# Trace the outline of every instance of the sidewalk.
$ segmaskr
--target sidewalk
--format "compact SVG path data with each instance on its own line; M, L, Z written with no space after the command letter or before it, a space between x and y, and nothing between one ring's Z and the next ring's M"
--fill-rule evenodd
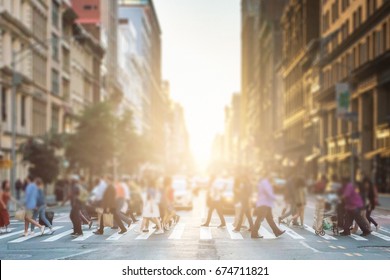
M386 210L390 211L390 194L379 194L378 196L379 202L379 206L376 207L377 209Z

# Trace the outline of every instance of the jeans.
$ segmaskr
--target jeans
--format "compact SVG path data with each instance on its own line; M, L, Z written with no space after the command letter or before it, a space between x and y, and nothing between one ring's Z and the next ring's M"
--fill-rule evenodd
M369 226L365 221L361 215L360 210L361 209L346 209L346 218L344 226L344 232L349 233L350 233L350 228L352 225L354 219L358 225L364 234L365 233L370 232Z
M116 212L118 216L121 220L127 224L131 224L131 219L128 218L121 210L124 204L128 202L123 198L117 198L116 205ZM115 222L114 225L114 226L118 226Z
M282 232L276 225L273 219L272 210L272 208L267 206L261 206L256 208L257 218L254 226L252 229L251 236L254 237L258 236L258 232L261 224L264 219L265 218L267 222L273 231L273 233L277 236L281 234Z
M243 203L241 208L240 211L239 218L236 226L235 229L239 231L243 222L244 218L244 214L247 217L249 224L251 230L253 226L253 222L251 213L251 209L250 205L247 205L250 203Z
M80 211L80 207L74 206L73 206L70 213L70 218L72 222L73 226L73 229L74 233L79 234L83 234L81 226Z
M33 220L36 220L38 216L43 221L46 226L47 227L51 228L52 226L48 220L47 220L45 212L46 212L46 205L43 205L39 207L38 210L34 210L33 215ZM31 231L33 231L35 227L35 225L33 224L31 224Z
M208 226L211 220L214 209L216 210L221 222L221 225L226 225L226 223L223 215L222 208L222 203L219 201L212 201L210 204L208 212L207 220L204 224Z

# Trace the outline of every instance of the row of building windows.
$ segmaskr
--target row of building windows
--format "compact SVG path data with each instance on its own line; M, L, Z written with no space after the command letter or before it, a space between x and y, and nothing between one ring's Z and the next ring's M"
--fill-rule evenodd
M389 31L387 24L388 23L384 23L381 30L377 30L373 32L367 36L365 41L362 41L353 48L348 52L338 61L333 63L331 68L324 71L324 83L325 89L333 85L337 82L347 77L350 72L371 60L372 60L381 55L385 51L389 49L388 43Z
M2 122L7 122L10 115L9 108L10 108L8 102L10 102L9 98L10 94L9 93L9 89L5 87L1 87L1 116ZM27 104L26 105L27 99L26 95L21 95L20 99L19 100L20 104L19 105L19 114L20 126L25 128L26 124Z

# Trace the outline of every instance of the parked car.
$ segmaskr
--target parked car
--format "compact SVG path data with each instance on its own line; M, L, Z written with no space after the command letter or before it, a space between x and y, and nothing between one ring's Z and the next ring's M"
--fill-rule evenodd
M230 179L218 179L213 183L215 184L219 184L222 191L222 198L221 200L223 213L228 214L234 214L235 209L234 196L233 188L234 186L234 179L228 178Z
M174 178L172 182L172 187L174 191L174 207L177 209L181 209L192 210L193 208L193 199L191 186L189 185L187 180L184 178Z

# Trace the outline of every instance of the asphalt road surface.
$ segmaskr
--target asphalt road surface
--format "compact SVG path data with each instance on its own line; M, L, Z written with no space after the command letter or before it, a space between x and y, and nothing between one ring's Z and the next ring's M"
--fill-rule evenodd
M381 226L380 230L375 231L369 236L361 237L359 230L356 235L346 236L334 236L330 231L324 236L317 236L312 229L315 206L315 201L314 197L309 198L306 210L304 228L280 226L287 232L276 239L266 222L263 223L260 232L265 237L261 239L250 239L250 233L244 230L239 233L232 232L233 217L226 215L227 227L223 229L217 228L219 221L215 212L210 228L205 228L200 226L206 215L207 211L204 194L200 193L194 200L194 209L190 211L180 211L181 219L175 227L161 235L154 235L152 227L149 233L137 233L140 223L132 225L126 235L118 235L116 230L106 228L104 234L100 236L94 235L95 225L90 231L87 226L83 226L84 235L77 238L71 237L72 227L69 217L69 207L55 209L54 225L56 229L54 234L41 236L37 228L34 236L23 237L23 223L15 220L10 221L12 232L0 235L0 260L28 260L36 259L40 260L55 259L92 260L205 260L209 259L216 260L321 260L372 260L376 259L385 260L390 259L390 212L385 210L375 210L373 216ZM273 211L275 218L281 211L279 204Z

